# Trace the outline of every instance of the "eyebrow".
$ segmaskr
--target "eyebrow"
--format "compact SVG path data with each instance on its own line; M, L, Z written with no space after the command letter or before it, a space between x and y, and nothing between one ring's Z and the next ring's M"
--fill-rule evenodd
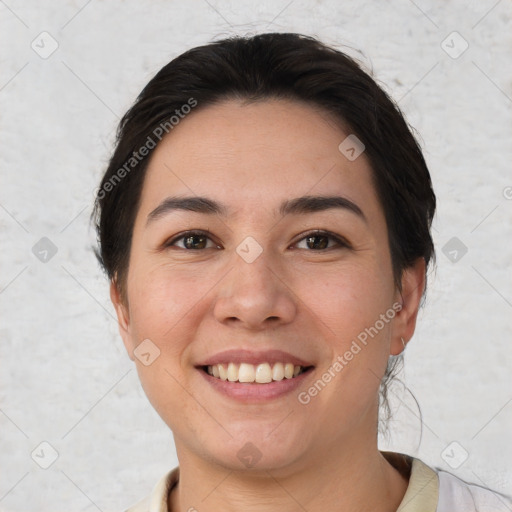
M368 222L362 210L357 204L346 198L341 196L303 196L293 199L284 201L280 206L278 210L281 216L292 214L305 214L333 209L341 209L346 210L356 215L366 222ZM227 218L229 212L228 208L220 203L209 198L196 196L184 197L171 197L165 199L153 210L148 214L146 226L172 212L181 210L210 215L220 215Z

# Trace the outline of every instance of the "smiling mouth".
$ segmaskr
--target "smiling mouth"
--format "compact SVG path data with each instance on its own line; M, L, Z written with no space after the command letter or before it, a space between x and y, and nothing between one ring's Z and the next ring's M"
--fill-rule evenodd
M230 363L210 365L200 367L204 372L217 379L230 382L249 383L265 384L286 379L292 379L310 370L314 366L300 366L287 363L277 362L272 365L269 363L262 363L255 365L248 363L244 363L238 364L230 362Z

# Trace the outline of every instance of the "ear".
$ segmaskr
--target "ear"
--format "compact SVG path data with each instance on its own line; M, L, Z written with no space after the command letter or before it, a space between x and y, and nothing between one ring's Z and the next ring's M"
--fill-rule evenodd
M134 358L133 351L134 349L130 333L130 321L128 307L123 303L119 289L116 280L112 278L110 285L110 297L115 309L118 321L119 332L123 340L123 342L130 358L133 362Z
M415 330L416 322L421 300L425 287L426 276L425 278L426 265L424 258L418 258L412 265L404 270L401 278L402 290L397 292L397 299L403 307L397 313L394 320L392 337L390 351L391 355L399 355L404 349L405 344L412 338Z

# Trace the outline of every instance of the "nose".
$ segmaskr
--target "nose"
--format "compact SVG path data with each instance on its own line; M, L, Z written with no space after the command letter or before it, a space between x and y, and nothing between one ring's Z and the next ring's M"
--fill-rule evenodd
M228 326L235 326L254 331L277 327L292 322L297 312L297 299L287 281L286 273L275 264L274 266L264 250L255 261L248 262L235 253L232 269L219 284L213 312L217 321Z

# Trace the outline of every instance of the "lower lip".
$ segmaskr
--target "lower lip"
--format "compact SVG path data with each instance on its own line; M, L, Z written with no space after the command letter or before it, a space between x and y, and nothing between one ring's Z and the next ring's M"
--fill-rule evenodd
M219 392L231 398L244 402L258 402L278 398L288 394L297 389L312 372L313 368L291 379L284 379L263 384L257 383L245 383L225 381L210 375L201 369L197 369L210 385Z

